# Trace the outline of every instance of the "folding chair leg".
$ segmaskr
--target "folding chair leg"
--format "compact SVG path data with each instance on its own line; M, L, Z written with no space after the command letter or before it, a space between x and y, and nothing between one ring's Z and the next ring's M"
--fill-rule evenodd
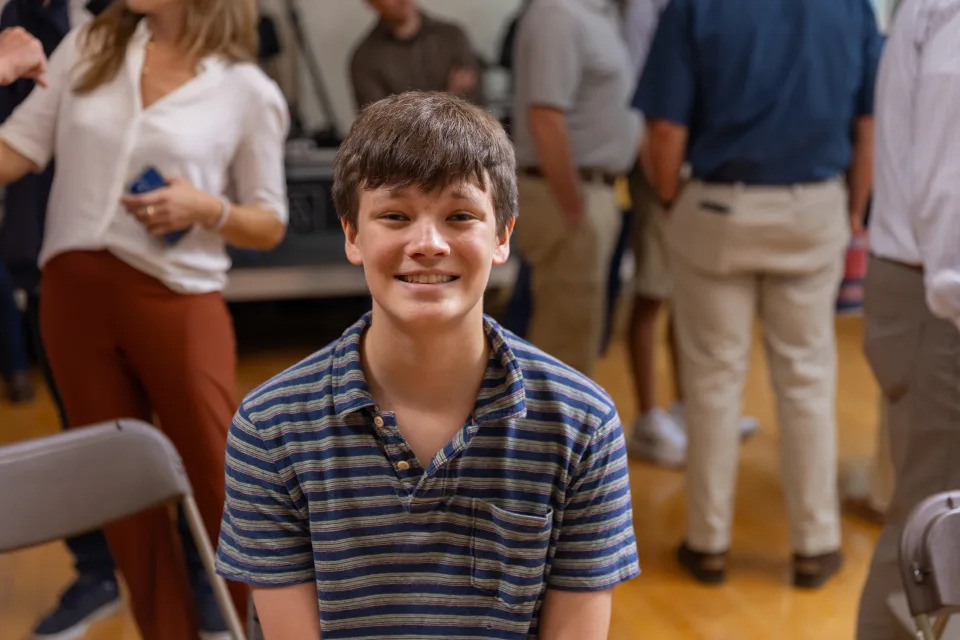
M229 594L225 580L216 573L214 552L203 525L203 521L196 503L192 496L184 496L182 503L183 511L213 589L216 600L219 605L230 633L233 640L246 640L238 613Z

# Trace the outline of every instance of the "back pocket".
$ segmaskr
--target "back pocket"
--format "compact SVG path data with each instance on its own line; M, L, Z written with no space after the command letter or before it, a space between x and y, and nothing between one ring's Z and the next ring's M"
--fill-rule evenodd
M527 610L532 616L533 608L544 587L544 574L552 527L553 511L549 509L542 515L515 513L480 500L473 500L472 566L471 579L473 586L487 595L496 597L497 602L516 612Z

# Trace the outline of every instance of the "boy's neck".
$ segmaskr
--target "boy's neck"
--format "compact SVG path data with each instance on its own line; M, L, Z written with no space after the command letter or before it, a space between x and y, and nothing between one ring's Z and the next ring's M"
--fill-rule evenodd
M361 354L368 385L375 400L386 410L395 410L398 404L439 410L475 397L482 383L489 356L489 346L483 327L482 311L471 312L468 318L454 326L423 331L413 331L401 326L384 313L378 314L375 308L372 323L363 340Z

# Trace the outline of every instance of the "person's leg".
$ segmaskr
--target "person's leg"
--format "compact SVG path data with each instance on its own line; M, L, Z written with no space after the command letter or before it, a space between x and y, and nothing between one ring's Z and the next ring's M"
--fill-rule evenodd
M756 277L750 274L724 276L707 274L678 257L672 261L675 289L676 320L680 347L682 384L687 391L686 411L689 442L687 468L687 544L693 552L710 553L725 553L730 546L735 487L739 452L739 433L738 426L743 388L748 365L757 295Z
M117 339L116 327L133 321L126 312L127 301L126 292L118 293L114 259L103 253L74 252L62 255L49 262L44 271L40 319L43 339L57 386L61 394L70 426L77 427L122 417L149 419L150 414L146 396ZM152 509L107 526L105 530L114 559L129 589L132 610L144 640L165 640L169 638L194 638L196 634L182 553L168 509L162 507Z
M65 543L74 557L75 569L79 578L86 578L97 582L114 580L115 568L105 536L100 530L87 534L66 539ZM62 400L54 382L52 373L40 333L40 300L38 295L29 295L26 311L27 324L37 361L59 416L62 430L69 427Z
M818 586L839 569L839 557L834 556L840 549L840 526L836 476L837 468L835 405L836 379L836 350L834 320L836 294L842 274L842 261L839 255L833 263L807 275L766 275L762 277L760 311L764 332L764 341L777 403L783 483L791 526L791 544L796 555L807 558L831 555L820 562L798 560L796 580L802 586Z
M865 302L865 351L888 405L887 419L894 474L892 498L886 515L886 520L861 597L857 630L857 640L888 640L896 637L898 627L887 611L886 600L890 594L901 589L898 561L899 533L911 510L923 499L938 492L960 489L960 372L960 333L952 323L933 316L926 305L922 272L909 267L872 258L868 272Z
M219 294L181 295L166 290L156 281L154 295L134 297L129 307L131 316L138 321L128 323L121 332L123 346L138 377L142 382L159 419L160 427L169 437L181 455L211 543L218 539L224 503L226 437L237 404L236 383L236 348L232 321L223 298ZM189 542L184 545L197 601L201 631L220 631L223 626L196 551ZM246 608L247 588L237 583L230 583L230 588L241 616Z
M4 381L8 398L14 402L27 402L33 398L33 389L28 376L29 362L23 332L23 319L14 297L13 282L4 262L0 258L0 373Z
M612 187L595 184L583 184L582 188L586 204L583 218L575 228L571 227L558 207L546 181L534 178L521 178L518 183L523 220L518 222L514 237L520 250L531 265L533 310L528 339L544 351L587 375L591 375L597 358L603 323L604 284L619 225L619 216Z

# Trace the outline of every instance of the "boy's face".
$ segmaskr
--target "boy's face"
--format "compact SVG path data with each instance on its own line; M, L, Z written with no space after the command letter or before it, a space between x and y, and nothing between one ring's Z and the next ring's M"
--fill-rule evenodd
M499 238L491 193L464 181L428 193L417 187L395 190L387 187L360 191L357 229L344 222L347 258L355 265L361 265L375 305L398 321L409 326L429 327L464 318L473 310L480 308L492 266L504 264L509 256L509 239L514 225L512 220Z

